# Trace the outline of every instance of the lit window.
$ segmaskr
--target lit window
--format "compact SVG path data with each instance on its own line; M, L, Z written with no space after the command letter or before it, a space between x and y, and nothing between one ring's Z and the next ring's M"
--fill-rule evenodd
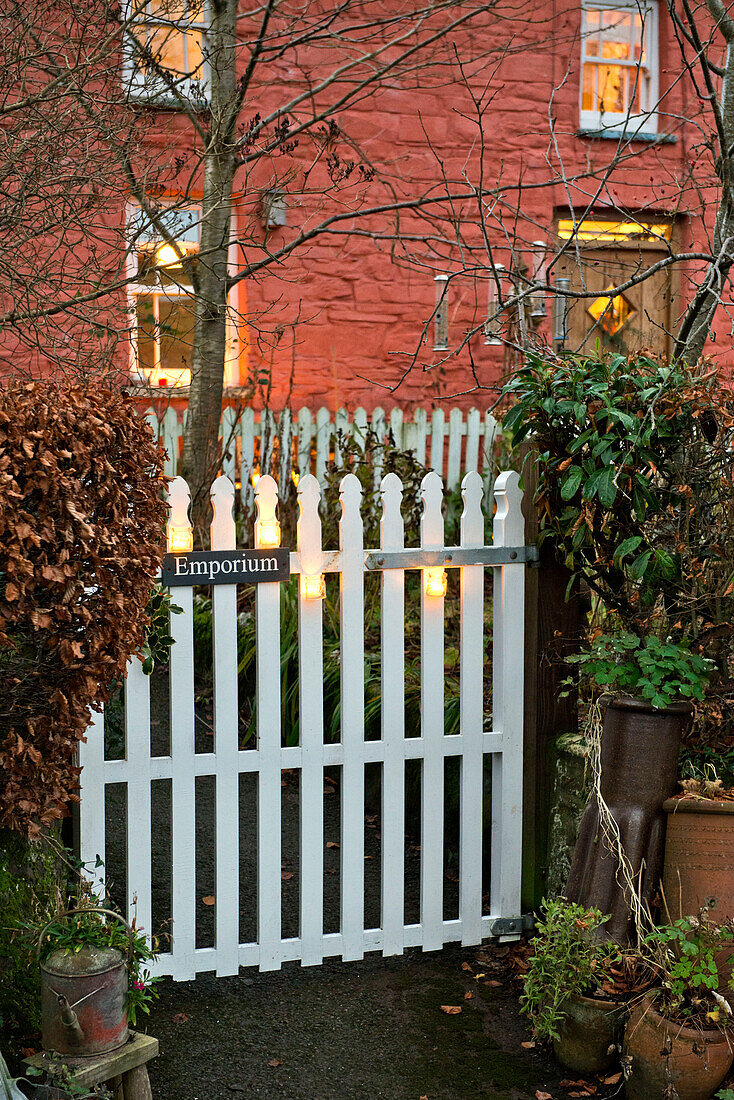
M658 88L657 27L657 8L655 2L606 4L601 0L585 0L582 10L582 29L581 128L652 133L657 132L656 104Z
M613 296L603 295L594 300L588 308L588 312L597 324L607 335L612 336L619 332L636 313L635 309L626 297L622 293ZM608 286L608 291L614 288Z
M612 243L637 242L643 241L660 243L671 239L672 227L671 222L658 222L631 220L616 220L585 217L581 220L559 219L558 226L558 236L561 241L573 239L579 242Z
M197 260L200 212L195 208L171 208L161 210L158 215L159 227L155 225L137 208L129 219L132 258L135 280L132 289L135 313L135 338L133 342L133 370L138 379L154 386L184 386L190 383L190 364L194 323L194 302L192 294L192 273Z
M128 44L126 50L125 77L129 92L134 97L175 103L177 92L190 96L205 94L207 71L204 42L207 26L206 0L148 0L142 5L139 0L129 0L129 16Z

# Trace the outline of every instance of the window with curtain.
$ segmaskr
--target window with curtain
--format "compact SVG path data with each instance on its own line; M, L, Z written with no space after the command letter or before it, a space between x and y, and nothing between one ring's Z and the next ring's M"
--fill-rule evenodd
M658 91L657 7L655 2L608 5L597 0L585 0L582 10L581 39L582 43L581 103L580 120L582 129L619 131L623 130L654 134L657 130L656 106Z

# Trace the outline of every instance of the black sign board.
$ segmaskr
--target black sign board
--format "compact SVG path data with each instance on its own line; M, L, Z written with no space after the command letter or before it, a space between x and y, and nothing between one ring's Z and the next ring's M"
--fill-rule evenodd
M288 548L281 547L273 549L170 553L164 555L162 571L162 585L173 586L276 582L287 580L290 575L290 552Z

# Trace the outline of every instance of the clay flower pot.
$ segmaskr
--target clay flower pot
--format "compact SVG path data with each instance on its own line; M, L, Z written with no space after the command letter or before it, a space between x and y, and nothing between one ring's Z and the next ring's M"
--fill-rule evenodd
M684 796L667 800L664 804L667 818L663 887L668 908L672 920L694 915L705 906L712 922L721 922L734 917L734 802ZM731 995L732 965L729 960L734 954L734 941L716 952L720 991L727 997Z
M626 1100L666 1100L673 1085L680 1100L708 1100L720 1086L734 1060L734 1034L717 1028L705 1029L683 1026L660 1015L654 1007L652 995L648 995L632 1009L624 1037L624 1057L631 1060L629 1077L626 1082Z
M638 882L641 870L642 899L650 902L658 888L662 870L665 827L664 801L675 791L680 737L691 713L690 704L681 701L664 710L657 710L644 700L628 698L607 700L601 743L601 794L618 826L622 846L629 862L634 880ZM600 830L600 818L596 800L593 796L583 816L565 894L568 899L611 915L603 933L620 944L629 941L631 916L628 901L619 882L617 856Z
M604 1072L612 1067L618 1056L616 1046L621 1043L628 1014L628 1007L625 1003L582 996L572 996L564 1006L565 1017L558 1027L559 1039L553 1041L554 1054L562 1065L576 1074L587 1076Z

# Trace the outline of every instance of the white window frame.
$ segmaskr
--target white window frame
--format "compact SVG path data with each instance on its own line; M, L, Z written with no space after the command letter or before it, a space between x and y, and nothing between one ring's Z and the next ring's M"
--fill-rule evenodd
M142 72L136 63L139 55L133 39L131 27L135 22L158 23L162 26L176 27L184 31L201 31L203 51L206 55L206 36L210 21L208 0L203 0L202 16L199 20L189 19L176 22L161 20L147 14L149 0L145 0L145 10L141 10L144 0L124 0L123 12L126 28L124 34L122 72L123 89L129 99L164 107L174 108L179 105L178 96L163 79L156 80ZM210 76L209 63L205 55L201 65L194 78L189 73L176 79L176 88L179 94L188 100L208 99Z
M580 130L590 130L615 135L623 132L629 136L635 134L654 136L658 131L657 105L659 92L659 45L658 28L659 20L657 0L608 0L582 0L581 23L581 62L579 84ZM615 9L622 14L630 13L642 15L646 40L647 63L645 69L648 75L648 100L645 110L638 114L633 114L583 109L583 87L584 67L587 63L597 66L610 62L639 72L639 63L635 61L618 61L587 54L586 45L590 35L586 30L586 11Z
M152 238L135 237L131 231L127 261L128 289L128 300L132 322L130 327L129 368L132 381L173 396L183 387L172 385L158 387L146 374L138 359L137 298L142 295L154 296L154 302L161 298L190 298L193 304L193 293L185 286L179 286L174 283L140 283L136 281L137 269L137 241ZM230 305L228 309L225 360L225 388L239 385L240 331L236 317ZM185 216L189 223L189 230L195 226L200 240L201 205L194 201L180 204L170 199L166 206ZM126 224L130 230L139 219L146 219L142 209L137 203L129 202L126 207ZM155 357L154 370L160 366L160 337L155 340ZM154 314L157 324L158 316L158 306L154 303ZM175 239L183 241L183 236Z

